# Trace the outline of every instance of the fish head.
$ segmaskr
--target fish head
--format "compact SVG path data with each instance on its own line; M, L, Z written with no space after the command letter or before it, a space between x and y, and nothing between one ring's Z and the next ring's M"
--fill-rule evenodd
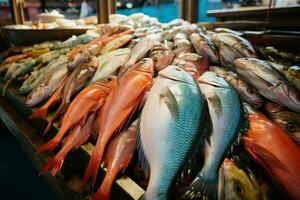
M31 107L35 106L36 105L41 102L42 97L43 99L44 93L45 93L47 88L45 87L37 87L36 89L32 90L32 91L27 97L26 102L26 106Z
M190 83L194 82L193 77L184 70L177 66L171 65L162 70L158 73L159 78L160 77L162 77L176 81L188 83Z
M240 168L232 161L226 158L225 159L222 165L219 170L219 191L218 195L219 195L218 199L233 200L243 199L246 200L258 199L259 195L259 187L255 177L253 173L249 170L244 170Z
M174 64L190 74L196 79L200 76L200 72L199 72L194 64L186 61L178 61Z
M254 105L255 108L261 107L263 103L263 101L260 95L255 88L249 86L246 82L242 81L239 81L238 83L238 87L239 87L241 92L244 93L244 94L249 102L251 102L251 105Z
M224 88L228 88L230 87L228 83L222 78L218 76L213 72L208 71L206 72L200 76L197 80L199 84L205 84L210 85L216 87Z
M153 77L154 71L154 64L152 59L148 58L145 58L135 64L132 68L134 70L145 73L150 73Z
M241 70L242 71L247 71L253 69L252 60L251 58L237 58L239 59L235 59L234 62L235 67Z
M118 82L117 79L117 77L113 75L112 75L110 76L109 76L100 80L95 81L94 83L101 86L106 90L104 91L108 91L108 92L116 86Z

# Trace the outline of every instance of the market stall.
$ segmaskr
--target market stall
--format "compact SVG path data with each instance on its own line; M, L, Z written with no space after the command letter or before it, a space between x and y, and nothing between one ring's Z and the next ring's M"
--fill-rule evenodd
M288 29L283 29L268 22L257 21L204 23L193 23L197 14L192 1L181 7L181 16L189 21L177 19L167 23L160 23L158 19L139 13L128 16L114 14L108 15L113 9L112 1L99 1L98 10L106 8L97 18L102 23L86 29L23 30L3 29L10 43L16 45L1 54L0 75L1 79L0 118L18 140L40 173L61 199L260 199L300 199L300 179L298 171L300 166L299 136L300 124L300 63L299 32Z

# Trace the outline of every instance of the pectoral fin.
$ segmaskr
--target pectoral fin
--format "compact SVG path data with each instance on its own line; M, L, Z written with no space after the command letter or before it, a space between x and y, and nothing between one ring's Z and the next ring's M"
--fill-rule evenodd
M160 94L160 102L166 104L172 116L178 118L179 114L179 108L178 99L177 101L176 97L172 91L172 88L169 87L168 86L163 94Z

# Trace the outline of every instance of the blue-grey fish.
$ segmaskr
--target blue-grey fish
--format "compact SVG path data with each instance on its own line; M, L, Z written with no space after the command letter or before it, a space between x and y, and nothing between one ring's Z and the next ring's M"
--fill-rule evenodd
M73 36L66 40L53 46L54 49L71 48L74 47L79 44L84 44L92 40L93 38L92 36L85 34L83 34L79 36Z
M233 61L238 74L253 85L257 89L259 93L267 98L296 112L300 113L300 95L295 86L288 82L286 78L268 62L266 61L253 58L240 58Z
M218 170L225 156L238 138L240 131L244 115L243 114L243 110L237 94L235 91L223 78L219 77L213 72L205 72L198 80L200 89L207 101L209 114L211 120L212 130L209 136L206 137L204 151L205 149L204 163L203 167L189 187L184 195L184 199L216 199L218 178Z
M170 187L177 173L183 165L190 151L193 144L198 138L198 130L203 114L203 101L202 96L197 84L191 76L183 70L175 66L169 66L158 73L158 77L150 90L141 115L139 129L140 133L139 138L140 159L144 161L144 168L150 170L150 180L145 194L143 199L150 200L154 199L161 200L167 199ZM160 144L154 147L153 149L154 144ZM145 164L148 160L149 165Z

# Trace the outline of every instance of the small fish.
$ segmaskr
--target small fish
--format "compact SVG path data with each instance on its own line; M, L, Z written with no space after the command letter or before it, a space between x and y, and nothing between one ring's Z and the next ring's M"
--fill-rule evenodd
M131 41L132 37L132 35L130 34L127 34L123 35L114 39L106 44L100 51L100 54L103 54L120 48Z
M122 132L118 135L113 138L108 147L106 151L106 155L104 159L104 165L108 168L104 179L101 185L95 194L92 200L110 200L110 194L111 188L119 172L124 172L130 162L136 148L137 142L136 140L137 124L132 124L127 130Z
M273 101L287 107L292 110L296 112L300 113L300 95L296 88L287 81L282 74L275 69L271 64L266 61L261 60L253 58L240 58L233 61L238 74L244 78L244 79L250 83L257 89L260 94Z
M264 105L264 110L267 116L274 122L281 127L282 131L283 129L297 145L300 146L300 115L291 111L286 108L275 103L270 102L266 102Z
M36 61L39 63L48 63L57 58L61 55L65 54L71 50L69 48L65 48L63 49L51 51L47 53L43 54L36 58Z
M239 100L238 96L234 90L223 78L219 77L214 72L205 72L198 80L199 86L207 101L212 126L212 130L209 136L206 137L204 150L205 152L204 164L201 170L189 187L183 197L185 199L197 199L201 198L206 199L215 199L217 194L218 172L219 167L222 163L223 159L233 146L235 141L238 141L243 131L244 116L243 109Z
M131 68L132 64L133 65L140 60L144 58L147 54L153 47L155 43L155 42L160 41L161 38L160 35L156 34L154 35L149 35L142 39L133 47L129 60L124 65L120 67L118 74L118 76L120 76L122 75Z
M85 34L84 34L77 36L73 36L66 40L56 45L54 45L53 49L59 49L68 48L72 48L80 44L84 44L90 42L93 38L92 36Z
M211 66L210 65L209 70L215 73L219 76L223 78L231 84L236 90L240 96L243 101L248 103L256 107L257 108L261 107L263 103L262 97L259 95L255 88L242 79L238 77L235 73L224 68L216 66Z
M191 44L192 42L194 48L199 55L202 56L206 57L209 61L216 64L219 63L219 57L217 49L214 44L209 39L209 38L202 34L194 33L192 34L191 34L189 38L191 40Z
M26 106L31 107L35 106L40 103L51 95L63 82L67 76L68 73L67 64L63 64L63 65L53 69L46 74L44 76L43 82L42 80L39 85L32 90L27 97L26 102Z
M184 164L193 145L194 141L199 139L198 129L202 121L204 102L200 91L196 81L187 73L183 70L175 66L169 66L158 73L158 76L149 93L141 114L139 129L139 156L146 174L150 173L150 180L146 191L142 199L149 200L155 199L158 200L165 200L169 195L172 183L175 179L176 175ZM154 148L152 144L161 144Z
M151 49L149 57L153 60L154 64L155 71L157 71L157 72L163 69L172 63L174 57L174 53L173 52L168 46L166 42L163 44L159 42L155 42L155 43L152 49Z
M286 78L286 79L295 85L295 86L298 90L300 93L300 67L295 65L293 66L287 66L272 62L269 62L272 66L282 73Z
M61 127L55 137L47 143L42 146L37 150L38 152L53 151L58 145L62 139L69 129L73 127L82 120L86 118L90 112L96 112L104 103L107 96L111 91L117 84L117 78L112 76L105 79L93 82L81 91L74 99L67 110L63 117Z
M85 121L79 123L73 128L72 129L66 139L66 141L60 151L44 165L40 172L41 176L42 175L50 171L52 171L52 176L56 176L61 169L61 168L68 153L84 144L89 138L91 134L93 127L93 123L95 122L96 116L95 112L89 115Z
M11 56L7 58L2 62L1 66L5 65L5 64L18 62L22 60L27 58L32 57L32 53L33 52L29 51L28 52L21 54Z
M174 44L173 51L176 55L177 56L181 54L187 53L191 53L192 51L192 45L188 39L187 35L183 33L178 33L174 36L173 41L174 39Z
M197 72L200 74L194 77L197 79L200 76L205 72L208 71L209 64L209 60L206 58L197 54L198 53L184 53L179 55L174 59L173 64L173 65L177 65L177 63L184 62L190 63L194 65L197 70Z
M69 106L70 105L72 96L77 92L80 91L87 81L94 73L98 63L97 59L94 56L90 62L77 67L77 68L72 71L72 72L67 78L64 85L61 96L61 102L58 108L55 112L50 121L49 121L44 133L48 132L48 131L53 123L57 118L60 115L66 111Z
M226 44L237 51L242 57L246 57L255 58L257 57L256 53L253 47L249 41L241 37L234 34L228 33L218 33L214 35L213 34L212 40L219 48L223 42L224 43Z
M89 162L83 179L83 183L87 183L92 177L92 183L95 184L96 179L102 158L105 149L109 141L115 132L121 129L125 122L133 113L138 107L142 100L144 95L150 88L152 84L152 78L154 73L153 62L150 58L145 58L134 65L131 70L130 70L120 77L118 81L118 85L114 88L108 96L104 104L97 122L100 131L99 132L97 142Z
M46 66L42 68L37 71L33 72L23 83L19 90L21 94L27 94L33 89L40 84L45 77L47 77L47 75L50 71L54 70L56 71L60 65L66 64L67 62L66 56L63 56L63 55L56 59L55 59L47 64Z
M248 200L254 200L259 199L260 195L260 189L258 183L254 174L250 169L244 170L238 167L231 159L225 158L219 170L218 199L223 200L241 200L239 199Z
M25 74L30 71L35 66L36 62L36 60L35 59L27 58L27 59L20 61L22 62L15 63L15 65L11 66L6 73L4 77L5 82L6 81L10 80L14 80L20 76Z
M299 148L284 132L280 127L276 125L261 113L256 111L249 106L245 106L249 114L250 126L247 133L243 138L243 145L245 149L260 167L262 167L278 189L285 192L289 199L300 199L300 175L299 171L300 165L300 152Z
M90 82L104 78L112 74L121 66L125 64L128 60L130 56L131 50L128 48L122 48L124 49L119 49L109 52L105 53L97 58L98 60L98 65L97 70L94 75L91 79Z

